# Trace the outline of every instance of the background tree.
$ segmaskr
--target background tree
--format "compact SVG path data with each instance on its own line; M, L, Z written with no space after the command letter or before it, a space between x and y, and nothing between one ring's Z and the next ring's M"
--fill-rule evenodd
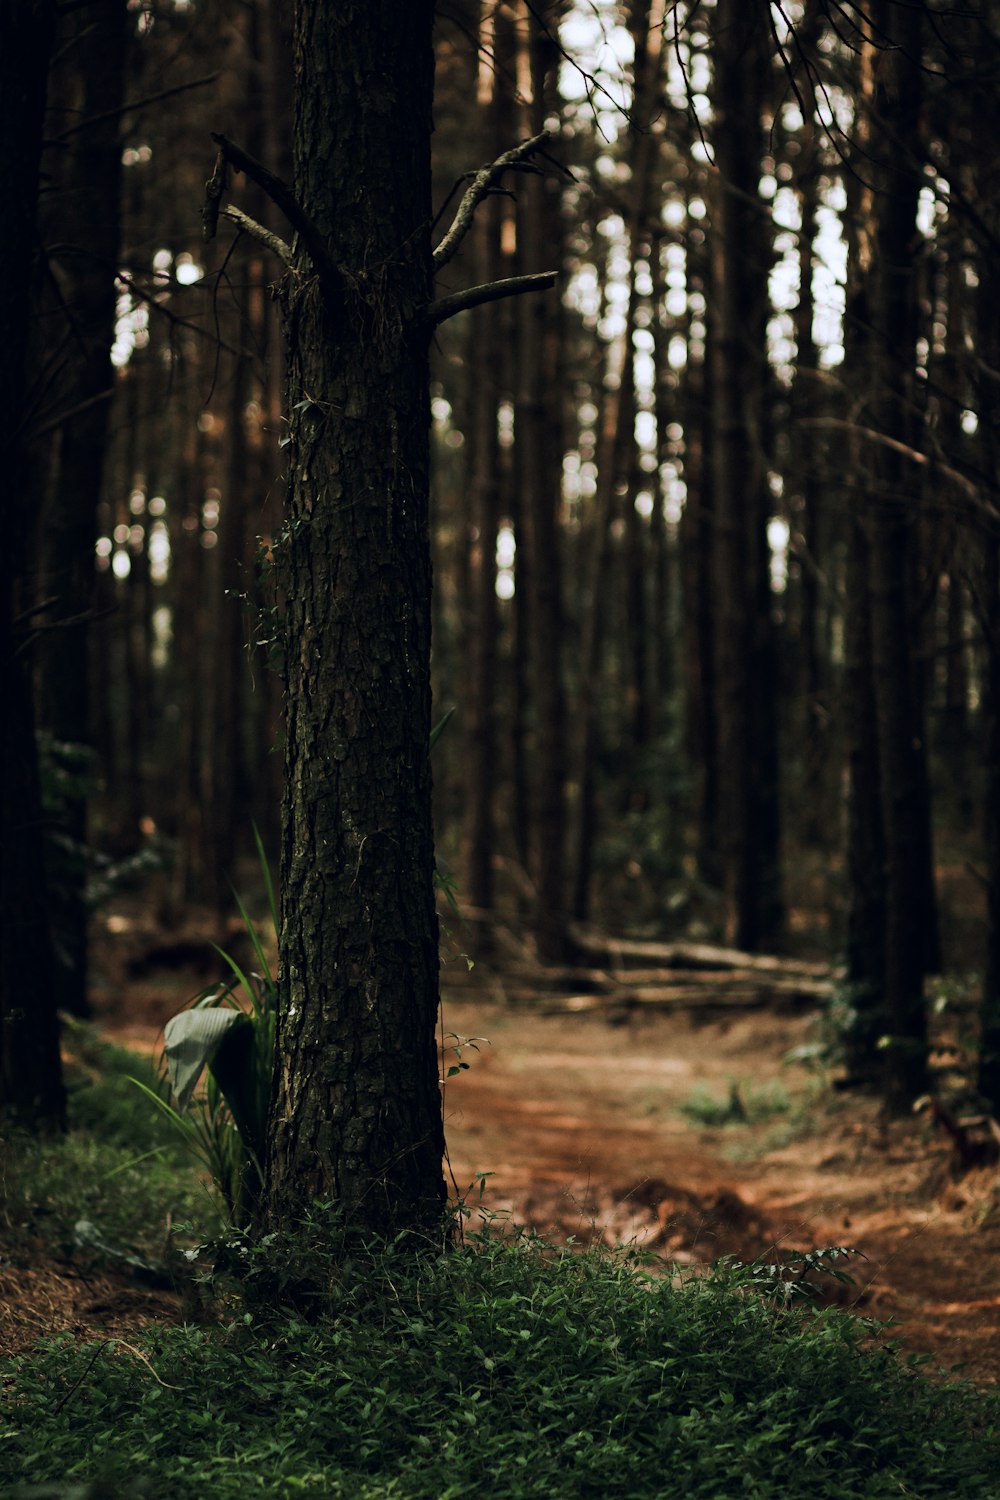
M27 408L25 383L31 286L37 251L38 176L48 64L56 14L51 4L5 0L0 9L0 171L7 223L0 241L0 389L14 440L3 491L2 595L0 599L0 668L3 672L4 713L0 843L0 1112L28 1125L43 1128L59 1127L65 1115L59 1056L53 955L43 862L41 795L34 735L34 714L28 657L35 618L29 547L33 500L25 447Z

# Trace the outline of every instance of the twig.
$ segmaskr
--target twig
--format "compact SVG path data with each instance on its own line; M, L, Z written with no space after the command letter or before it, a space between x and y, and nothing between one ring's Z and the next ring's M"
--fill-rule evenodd
M238 226L238 228L252 237L269 249L290 269L296 268L292 250L288 243L275 233L267 229L238 208L231 205L222 210L222 215Z
M83 1372L53 1409L52 1414L53 1416L61 1412L66 1407L73 1396L87 1378L100 1355L112 1346L114 1341L106 1341L97 1346L95 1351L85 1368Z
M168 88L134 101L127 102L115 109L89 117L67 129L53 139L52 144L61 144L70 138L95 126L140 111L151 105L191 90L206 86L216 81L220 75L216 72L193 81Z
M504 298L542 290L552 287L558 278L558 272L552 271L517 276L469 288L441 298L428 305L420 321L433 328L459 313L470 308Z
M218 220L222 199L227 187L228 168L225 154L221 148L217 152L212 175L205 183L205 196L202 209L203 229L203 237L206 242L213 240L217 232Z
M433 254L434 270L439 270L453 258L471 227L476 208L496 185L506 170L537 170L527 166L527 158L540 149L550 134L544 131L539 134L515 146L475 174L472 183L463 196L452 224Z
M244 172L276 205L299 235L312 261L314 269L327 291L339 297L341 280L340 274L330 258L322 236L316 226L304 211L288 185L255 158L221 134L213 132L212 138L227 161L235 170Z
M982 500L979 487L958 471L935 457L921 452L900 440L858 423L834 417L799 418L799 426L854 432L879 446L886 448L903 456L918 465L932 468L954 483L981 509L993 519L997 519L998 514L994 508Z

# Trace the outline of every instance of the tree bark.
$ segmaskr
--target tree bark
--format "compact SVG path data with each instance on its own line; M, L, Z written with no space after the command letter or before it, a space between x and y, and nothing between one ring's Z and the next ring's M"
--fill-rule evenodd
M718 171L712 226L712 383L716 617L715 632L719 762L719 817L727 943L751 950L774 943L784 922L780 886L775 658L770 607L770 560L766 529L771 507L764 442L764 390L770 377L766 351L770 250L758 187L763 152L762 121L769 90L770 42L763 8L736 0L719 0L715 26L715 121L713 136Z
M430 803L430 565L428 539L428 335L414 331L431 297L429 137L433 76L431 0L391 8L350 0L335 7L300 0L295 9L294 191L313 229L310 266L286 279L290 485L287 521L276 548L286 597L286 782L283 814L281 972L275 1097L264 1218L273 1224L302 1214L317 1200L336 1200L352 1229L386 1233L438 1224L443 1209L443 1140L435 1031L438 1003L438 961Z
M519 375L515 412L515 433L525 549L529 555L525 574L530 696L534 711L534 780L530 790L532 859L535 890L533 924L540 955L555 962L565 954L566 862L566 712L563 673L564 636L559 518L562 480L561 393L559 382L559 298L528 297L516 307ZM522 49L520 75L528 87L523 109L523 133L532 137L544 128L560 60L549 31L523 2L519 6ZM562 233L553 183L532 175L519 186L519 270L525 274L540 271L553 262Z
M27 647L32 621L22 616L36 602L26 584L31 508L24 450L25 364L33 264L35 259L38 175L47 74L55 13L54 4L1 1L0 6L0 200L4 207L4 225L0 240L0 405L13 437L13 451L1 489L4 545L0 549L0 667L4 713L0 816L0 1114L34 1129L60 1128L65 1117L55 1000L53 959L42 854L42 816Z
M79 622L53 634L43 655L44 724L56 741L85 748L93 744L89 684L90 633L84 622L93 608L95 591L94 553L114 374L110 353L114 336L120 232L121 122L117 112L123 102L127 29L125 0L111 2L67 15L60 40L70 74L62 91L66 108L54 119L57 130L77 127L69 151L57 151L52 160L55 187L44 229L62 247L53 268L71 324L64 332L68 367L59 393L65 406L79 409L60 426L57 457L45 513L45 594L56 599L56 617ZM79 1016L87 1014L87 913L84 890L87 872L87 796L77 791L63 798L55 824L67 851L51 884L53 922L58 935L58 959L55 972L59 1007Z
M929 904L930 817L924 729L912 655L911 558L917 534L905 461L898 451L879 444L872 458L874 485L867 508L874 687L886 864L885 1007L890 1045L885 1049L883 1085L888 1098L903 1105L926 1086L926 1019L923 998L928 933L933 911ZM873 60L871 165L877 189L870 275L875 428L915 447L912 421L916 334L916 291L913 249L921 174L917 149L921 94L922 4L903 9L883 1L873 19L891 45Z

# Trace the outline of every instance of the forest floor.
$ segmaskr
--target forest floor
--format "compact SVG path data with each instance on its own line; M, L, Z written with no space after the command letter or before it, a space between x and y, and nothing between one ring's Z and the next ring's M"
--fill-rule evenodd
M775 1008L658 1008L573 1014L558 1005L510 1003L502 973L479 970L474 986L445 986L442 1031L445 1069L467 1063L446 1083L445 1114L452 1188L465 1200L473 1229L481 1214L527 1226L556 1241L631 1243L681 1263L710 1262L723 1255L795 1259L795 1253L830 1246L848 1246L864 1255L848 1264L855 1282L838 1290L837 1301L890 1326L889 1336L943 1369L957 1367L980 1384L1000 1382L1000 1178L995 1164L959 1171L951 1141L928 1113L888 1120L873 1099L838 1090L802 1055L817 1040L817 1007L800 999ZM0 1342L22 1346L61 1329L127 1338L130 1327L182 1315L179 1297L138 1287L125 1276L39 1255L30 1268L0 1260ZM118 1044L153 1051L163 1024L205 981L206 954L197 941L172 947L170 960L147 952L122 917L120 958L99 949L94 998L99 1026Z

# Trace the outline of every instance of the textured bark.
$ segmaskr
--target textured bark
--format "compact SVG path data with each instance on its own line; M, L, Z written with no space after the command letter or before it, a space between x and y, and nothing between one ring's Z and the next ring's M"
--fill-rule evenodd
M770 40L763 8L736 0L720 0L715 14L715 121L713 135L718 169L712 226L712 382L716 621L715 632L719 762L719 818L727 942L751 950L774 943L782 927L779 852L775 670L766 527L771 508L764 443L763 393L770 375L765 349L770 255L764 211L757 194L763 151L762 118L769 86Z
M930 818L924 730L911 645L913 619L909 589L917 524L910 498L911 477L899 452L880 445L873 456L874 485L868 508L873 670L886 862L885 1010L892 1045L885 1051L884 1089L889 1098L903 1104L924 1090L926 1080L926 1018L923 1001L923 983L927 954ZM872 349L876 390L873 406L878 430L912 445L914 438L912 412L916 334L916 290L913 252L920 174L917 146L920 113L922 5L902 9L883 0L875 20L894 47L874 60L872 164L880 191L874 205L874 236L869 307L873 326Z
M987 918L977 1086L996 1114L1000 1112L1000 545L994 535L982 538L983 559L978 588L980 613L985 637L986 661L981 684L983 800L982 814L987 887ZM978 325L980 355L986 367L996 369L1000 353L1000 279L993 264L979 291ZM996 473L1000 458L1000 410L984 402L981 438L988 473Z
M0 4L0 199L5 213L0 243L0 406L14 441L0 489L4 544L0 550L0 665L3 711L0 823L0 1113L35 1129L57 1128L63 1123L65 1102L61 1076L53 976L53 959L42 857L40 793L34 731L34 713L26 647L31 622L16 618L35 602L25 584L30 507L24 451L25 365L33 262L35 258L39 160L48 62L54 19L54 5L3 0Z
M333 272L293 275L285 284L289 369L290 503L277 554L286 596L286 783L283 818L281 971L276 1086L265 1217L274 1224L319 1200L335 1200L357 1229L389 1232L438 1222L444 1197L437 1049L438 965L430 801L430 566L428 540L428 388L426 338L411 331L430 296L430 115L433 73L430 0L390 8L355 1L327 7L301 0L295 11L295 193L326 249Z
M126 43L126 0L111 0L65 17L59 40L66 59L53 122L57 130L73 129L69 147L53 154L45 238L61 246L53 270L72 324L65 332L67 368L61 386L61 403L77 411L60 426L57 461L45 513L45 595L56 600L55 616L78 622L53 634L42 656L44 725L58 742L90 747L89 632L82 623L93 608L95 589L94 554L114 372L110 357L115 321L115 274L119 260L121 151L119 109L123 101ZM59 1007L79 1016L87 1013L87 912L85 903L87 808L85 795L71 794L62 801L57 828L69 851L52 883L52 914L59 941L55 975Z

